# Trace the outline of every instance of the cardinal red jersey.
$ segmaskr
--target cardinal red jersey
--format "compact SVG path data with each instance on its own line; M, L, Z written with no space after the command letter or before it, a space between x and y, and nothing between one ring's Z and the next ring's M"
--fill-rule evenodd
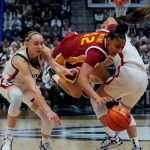
M66 66L68 68L72 68L77 66L81 66L83 62L85 62L94 67L96 64L97 63L102 61L105 60L106 56L107 56L106 49L106 36L108 35L109 31L105 30L101 30L98 32L93 32L85 34L77 34L76 32L72 32L67 35L62 41L54 50L52 54L52 55L56 60L59 64Z

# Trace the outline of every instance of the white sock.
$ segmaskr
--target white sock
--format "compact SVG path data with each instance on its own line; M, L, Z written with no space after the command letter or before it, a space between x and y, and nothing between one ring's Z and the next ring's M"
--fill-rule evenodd
M13 134L14 128L7 127L6 137L11 138L13 137Z
M108 127L104 127L104 128L106 132L109 136L114 137L116 135L115 131L114 131Z
M52 76L53 80L58 84L59 79L60 79L59 75L56 74Z
M134 147L140 147L139 140L138 142L138 137L133 137L135 138L131 138L132 143Z
M49 142L49 136L48 138L42 137L42 142L43 146L44 144Z

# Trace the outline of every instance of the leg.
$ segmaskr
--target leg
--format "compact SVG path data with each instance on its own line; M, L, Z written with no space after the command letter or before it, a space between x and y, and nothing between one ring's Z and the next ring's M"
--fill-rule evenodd
M21 104L22 94L21 90L14 86L10 88L9 87L8 94L10 102L10 105L8 110L7 123L7 130L4 142L2 145L1 150L12 150L12 144L13 136L13 132L17 122L20 108Z
M41 129L42 139L40 145L40 150L53 150L51 146L50 145L49 140L49 136L51 133L52 129L52 125L48 120L45 114L39 109L35 112L40 118L41 120Z
M93 83L98 84L102 84L111 76L106 67L101 63L97 65L93 70L92 74L90 76L90 82Z
M108 140L109 140L111 144L107 145L107 149L108 148L112 145L112 142L114 137L116 138L117 136L116 137L115 132L108 127L107 126L105 119L105 115L107 112L107 108L106 110L105 106L101 106L101 107L97 104L96 104L95 101L91 103L95 103L95 104L92 104L95 112L96 112L96 114L99 119L99 120L103 125L107 135L109 135L108 136L105 141L101 144L101 148L106 148L106 142L107 144L109 143ZM131 150L141 150L140 144L139 144L137 132L136 123L132 115L130 126L129 124L129 126L127 130L129 137L130 138L133 145L133 149ZM140 97L139 94L140 96L142 92L137 91L132 94L128 94L127 96L122 97L121 104L129 110L136 104ZM108 96L108 95L104 90L103 86L97 90L100 96ZM119 137L117 143L115 143L115 146L117 146L121 144L122 143ZM115 138L115 142L116 142L116 140ZM110 138L111 136L112 138Z
M108 110L106 106L107 105L103 105L101 106L93 100L91 100L92 105L93 109L96 114L96 115L100 122L104 127L106 134L106 138L104 140L97 149L98 150L104 149L104 150L112 148L117 146L121 144L122 144L122 142L118 135L114 132L116 131L111 130L107 125L105 120L105 116Z
M37 115L38 115L41 120L41 131L42 139L40 145L40 150L53 150L50 145L49 140L49 135L51 134L52 128L52 123L50 123L46 115L39 107L35 106L32 105L37 105L34 102L33 98L30 92L29 91L25 91L23 101L30 109L35 108L34 110Z
M116 73L111 79L108 79L108 82L105 83L108 83L100 87L97 91L98 94L102 97L109 96L109 95L115 99L122 97L121 98L121 103L129 109L133 107L138 101L143 94L146 89L147 85L147 76L144 72L137 70L137 69L124 66L123 65L120 69L120 73L119 71L117 75ZM140 150L141 148L138 141L136 128L136 124L134 119L132 116L131 123L128 129L127 129L129 137L130 137L134 148L131 150ZM101 113L99 113L99 119L105 127L106 133L110 135L113 134L114 131L113 131L107 127L107 125L105 121L105 114L101 115ZM106 145L104 142L103 146L102 144L103 149L106 148ZM129 76L128 81L127 83L126 81L126 77ZM109 140L110 141L111 139L112 138L108 138L105 140L105 141ZM135 74L139 74L139 77L135 76ZM95 109L95 113L97 111L98 113L97 109ZM107 149L110 145L108 144ZM103 110L102 108L98 108L98 109L102 109ZM110 142L105 142L108 143Z
M74 83L73 83L67 80L64 80L60 78L58 82L58 85L67 93L73 97L78 98L80 98L81 97L82 89L77 82L76 80Z
M80 97L82 92L82 88L79 85L76 79L75 82L70 82L70 81L63 78L61 78L56 74L52 76L54 77L53 78L62 89L70 95L76 98L79 98ZM99 83L101 84L105 82L110 76L109 72L108 72L106 67L104 65L100 64L96 66L93 71L91 75L90 76L89 82L94 83Z
M136 122L133 116L132 115L131 113L131 122L128 128L127 127L127 132L132 144L133 148L133 150L141 150L141 148L138 138L136 123ZM130 111L132 108L138 101L140 97L138 95L139 92L135 92L134 94L130 94L129 96L126 96L121 99L121 105L125 107ZM130 104L128 101L130 100L131 102L131 99L133 103Z
M117 146L121 144L122 142L118 135L114 132L116 131L111 130L107 125L105 120L105 116L108 110L106 106L105 105L99 106L99 104L94 101L92 101L92 105L97 117L104 127L106 134L106 138L101 144L97 150L104 149L109 149ZM103 85L97 89L97 92L99 96L104 97L111 96L115 98L117 98L121 96L119 94L123 94L121 93L125 91L121 89L122 86L121 86L118 87L118 83L117 81L120 80L117 76L117 78L114 77L112 81L113 81L113 84L105 85ZM116 91L116 87L117 87L119 88L119 90L117 89ZM107 91L111 91L112 92L107 92ZM113 93L114 95L111 94ZM116 96L118 95L118 97ZM110 90L107 90L108 89Z

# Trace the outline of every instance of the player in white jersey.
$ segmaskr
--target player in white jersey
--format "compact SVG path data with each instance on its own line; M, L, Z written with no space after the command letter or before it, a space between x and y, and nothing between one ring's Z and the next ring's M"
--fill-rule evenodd
M42 139L40 145L40 150L52 150L52 149L48 141L48 139L52 129L52 124L59 125L61 124L60 120L57 114L51 110L51 109L47 104L44 99L39 89L36 84L36 79L43 68L43 63L46 62L58 72L61 74L67 74L74 75L72 74L79 71L76 69L68 69L58 64L52 57L49 49L44 44L44 40L41 34L35 31L30 31L25 40L25 47L20 50L16 51L7 63L3 73L2 74L2 78L0 78L0 93L11 103L8 110L7 125L7 131L4 142L0 149L3 150L12 150L13 131L16 125L19 113L21 102L23 102L28 105L29 108L33 111L40 117L41 121L41 129Z
M148 77L146 73L146 69L144 64L137 50L131 42L130 37L129 39L126 35L126 42L125 47L124 47L122 52L116 55L111 61L113 63L110 63L110 59L106 59L108 60L103 63L103 65L107 66L110 64L114 63L116 69L116 73L106 81L104 85L103 85L96 91L101 97L110 96L114 98L115 99L121 98L120 103L120 105L122 105L128 109L130 111L139 100L144 93L147 87L148 81ZM121 144L122 142L118 135L112 130L108 127L105 120L105 116L108 110L106 106L107 105L101 105L101 106L94 101L95 100L91 100L92 105L97 117L104 126L107 136L106 138L97 149L98 150L102 149L104 150L112 148ZM141 147L139 143L136 128L136 123L132 115L131 120L131 122L128 129L127 130L129 136L132 142L133 146L132 150L141 150ZM113 23L113 18L109 18L107 23Z

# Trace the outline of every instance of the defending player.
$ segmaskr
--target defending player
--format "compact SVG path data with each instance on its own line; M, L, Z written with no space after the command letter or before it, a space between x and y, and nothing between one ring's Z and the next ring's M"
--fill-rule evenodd
M56 125L60 125L60 120L56 113L52 111L45 101L43 96L42 96L40 91L36 84L36 79L42 70L43 64L45 61L59 73L71 75L79 70L75 69L68 69L58 64L52 57L49 49L45 47L43 38L41 34L37 32L31 31L27 36L25 40L25 45L22 49L17 51L8 62L2 74L2 78L0 80L0 93L11 103L8 110L7 125L7 131L4 142L1 147L1 150L12 150L13 132L16 125L19 113L20 106L22 101L29 106L28 107L32 109L40 118L42 122L41 127L42 139L40 145L40 150L52 150L48 141L49 136L51 132L53 123Z
M104 62L103 65L107 66L113 63L114 63L116 70L116 71L115 75L109 78L104 85L100 87L97 91L98 94L102 97L110 96L114 98L115 99L121 98L120 103L120 105L122 105L128 109L130 111L139 100L144 93L147 87L148 81L148 77L146 73L146 69L144 64L137 50L132 43L130 39L126 35L126 42L125 47L124 47L122 52ZM104 150L112 148L121 144L122 142L118 135L112 130L108 127L105 120L105 116L108 110L106 106L104 105L101 106L98 104L93 100L91 100L93 107L94 110L97 116L97 117L104 126L104 128L106 132L106 138L101 144L97 150L103 149ZM132 115L131 120L131 122L127 130L130 140L131 138L132 144L132 150L141 150L141 147L139 143L138 138L136 127L136 123ZM109 25L115 23L114 18L110 18L104 22L103 27L107 28Z

